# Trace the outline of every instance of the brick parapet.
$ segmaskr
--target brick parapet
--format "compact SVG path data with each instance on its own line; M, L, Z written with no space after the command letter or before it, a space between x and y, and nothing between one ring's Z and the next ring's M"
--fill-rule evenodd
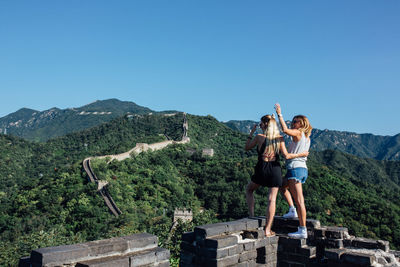
M45 266L47 267L60 266L93 267L98 266L125 266L129 267L138 266L169 266L170 251L166 249L158 247L158 237L147 233L143 233L122 237L114 238L64 246L41 248L32 251L30 257L21 258L18 266Z
M400 253L396 251L389 251L389 241L375 240L350 236L347 228L343 227L322 226L318 220L307 220L308 239L296 239L288 237L287 233L298 229L298 219L286 219L277 215L274 219L273 230L277 232L276 236L270 237L264 237L265 217L250 217L234 221L198 226L191 232L185 233L182 238L181 249L180 266L300 266L400 266L398 257Z

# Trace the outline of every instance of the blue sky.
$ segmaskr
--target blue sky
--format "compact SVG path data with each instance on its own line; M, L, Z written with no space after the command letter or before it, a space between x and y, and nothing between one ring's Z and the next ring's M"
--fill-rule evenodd
M198 115L212 115L221 121L250 119L257 120L266 113L272 113L275 101L281 103L286 120L299 113L307 115L315 128L387 135L400 134L400 118L398 108L400 93L400 0L373 0L297 1L177 0L105 1L98 0L22 1L1 0L0 5L0 118L23 107L41 110L57 107L61 108L78 107L94 101L112 98L129 101L157 110L175 109Z

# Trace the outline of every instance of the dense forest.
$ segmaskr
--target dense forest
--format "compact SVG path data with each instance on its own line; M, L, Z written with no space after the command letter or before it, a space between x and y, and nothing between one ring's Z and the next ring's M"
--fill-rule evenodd
M210 116L188 116L190 143L185 145L173 145L159 151L141 153L123 161L92 160L92 166L99 179L107 180L109 191L123 214L118 217L113 216L107 209L94 184L89 183L86 175L81 168L84 157L119 153L127 151L139 142L154 143L170 138L178 141L182 135L183 114L179 113L174 116L151 115L125 116L87 130L50 140L45 143L35 143L0 134L0 265L15 265L19 257L28 255L32 249L49 246L62 245L147 231L160 237L160 245L171 250L171 265L177 265L180 235L198 225L211 222L235 219L247 216L244 189L248 182L257 159L254 151L248 152L242 150L247 136L231 129ZM309 177L304 188L308 217L318 219L324 224L348 227L351 234L391 241L392 248L400 249L400 184L400 162L366 159L335 151L327 150L322 152L312 151L309 158ZM171 232L172 215L175 208L188 208L194 211L194 221L190 223L181 223ZM261 187L256 193L256 215L265 215L267 190ZM277 215L287 211L287 204L279 196L277 206ZM202 156L202 148L214 148L214 157Z

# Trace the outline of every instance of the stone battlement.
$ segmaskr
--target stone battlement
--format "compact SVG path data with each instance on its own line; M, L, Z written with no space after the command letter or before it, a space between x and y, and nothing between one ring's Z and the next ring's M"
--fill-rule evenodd
M323 266L333 267L368 266L400 266L400 251L390 251L388 241L367 239L349 235L346 227L321 226L319 220L307 220L308 239L295 239L287 237L287 233L297 229L298 219L287 219L275 216L273 229L277 234L271 237L264 237L265 216L238 219L234 221L198 226L191 232L183 233L181 242L180 267L191 266L200 267L222 267L226 266L253 267L263 266L267 267L284 266L294 267ZM158 247L158 238L152 234L143 233L128 236L71 245L36 249L32 251L30 257L20 259L19 266L45 266L49 267L60 266L78 267L113 266L129 267L138 266L169 266L170 252L166 249Z
M158 237L147 233L141 233L123 237L107 239L72 245L61 246L44 248L40 248L32 251L30 257L20 259L19 266L24 267L32 266L33 267L44 266L48 267L63 266L89 267L102 266L126 267L141 266L154 266L165 267L169 266L169 262L170 254L169 250L158 247Z
M305 266L399 266L398 252L389 251L389 242L380 240L373 240L362 238L357 238L348 234L347 228L341 227L331 227L321 226L318 220L307 220L308 239L294 239L287 236L288 232L297 231L298 219L287 219L275 216L273 229L277 234L271 237L264 237L265 217L253 217L227 222L206 225L195 227L194 231L186 233L182 237L180 261L180 266L242 266L294 266L298 267Z

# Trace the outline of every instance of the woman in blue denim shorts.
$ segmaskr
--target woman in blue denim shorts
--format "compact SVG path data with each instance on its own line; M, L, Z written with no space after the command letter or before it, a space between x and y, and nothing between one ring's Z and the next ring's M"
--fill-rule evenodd
M285 197L290 207L288 213L283 216L286 218L294 218L299 217L299 227L297 232L287 234L291 237L298 238L307 238L306 219L306 210L304 200L302 185L306 180L308 176L308 171L306 163L308 157L300 157L298 158L290 159L286 161L287 173L285 177L287 184L282 187L281 191ZM310 136L312 128L307 117L303 115L298 115L293 118L290 129L287 127L282 115L280 105L277 103L275 107L283 132L292 137L292 142L289 143L288 153L297 153L308 152L310 147ZM296 212L291 195L293 195L298 210ZM290 193L288 192L287 188L289 188Z
M275 213L276 205L276 199L279 189L282 185L282 181L281 166L279 160L281 153L287 159L292 159L298 157L303 157L308 155L308 152L293 154L289 154L286 149L283 137L280 134L278 126L276 121L274 115L264 115L260 121L260 127L264 134L259 134L252 138L258 125L254 125L246 142L245 149L247 151L257 146L258 158L258 162L254 169L254 174L246 189L246 200L248 204L249 212L249 216L254 216L254 197L253 193L259 186L265 186L269 188L268 205L266 217L265 236L269 237L275 234L271 229Z

